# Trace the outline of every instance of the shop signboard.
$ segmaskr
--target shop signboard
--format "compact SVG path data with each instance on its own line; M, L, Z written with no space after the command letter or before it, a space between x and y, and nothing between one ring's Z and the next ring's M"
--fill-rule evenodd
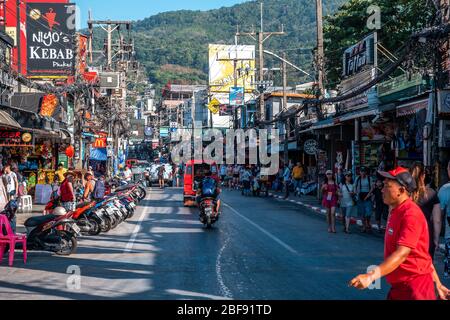
M371 34L356 44L345 50L343 57L343 76L347 77L356 74L364 69L364 67L374 64L374 47L375 49L374 40L374 34Z
M168 137L169 135L169 128L167 127L161 127L160 130L160 137Z
M41 3L29 2L27 5L27 20L26 25L27 43L27 73L29 77L46 78L54 78L70 76L74 74L75 54L75 33L76 29L75 18L75 5L64 3Z
M439 123L439 147L442 148L450 148L450 121L448 120L440 120Z
M244 88L242 87L233 87L231 88L230 89L230 105L235 107L244 105Z
M33 142L33 138L32 133L27 132L15 131L11 131L8 130L4 131L0 131L0 146L31 146L33 145L32 140Z
M378 96L381 102L386 103L394 101L400 98L404 98L417 96L421 93L425 92L428 86L427 82L423 79L421 74L415 74L409 77L406 75L402 75L389 80L379 84L378 87Z
M438 111L440 115L450 115L450 90L440 90L438 96Z
M316 155L317 153L318 147L318 143L316 140L312 139L308 140L304 143L304 152L309 155Z

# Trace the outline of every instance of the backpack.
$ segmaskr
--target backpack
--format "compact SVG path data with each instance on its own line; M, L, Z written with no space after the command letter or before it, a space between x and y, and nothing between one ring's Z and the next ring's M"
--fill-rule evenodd
M100 180L99 180L95 183L94 192L93 190L93 195L94 199L103 199L105 194L105 186L104 181Z
M209 177L208 177L204 179L202 183L202 195L207 196L214 196L216 192L216 182L213 178Z

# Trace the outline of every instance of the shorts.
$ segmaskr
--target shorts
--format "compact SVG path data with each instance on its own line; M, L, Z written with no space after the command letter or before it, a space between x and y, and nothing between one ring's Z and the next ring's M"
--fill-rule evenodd
M341 207L341 212L343 216L343 217L347 217L349 218L358 216L357 215L357 207L355 206L351 206L349 207Z
M225 181L225 179L226 175L221 175L221 181Z
M431 274L424 275L420 275L409 281L401 283L393 284L387 298L389 300L405 300L409 301L416 300L437 300L435 289L435 285Z
M243 184L244 189L250 189L250 181L246 180L245 181L244 179Z
M360 200L359 202L358 200L358 216L360 217L369 218L372 216L372 212L373 208L372 201L369 200L365 201Z
M338 206L337 199L334 198L331 200L324 199L322 202L322 206L327 209L330 209L334 207L335 209Z
M239 178L239 174L233 174L234 179L235 178Z

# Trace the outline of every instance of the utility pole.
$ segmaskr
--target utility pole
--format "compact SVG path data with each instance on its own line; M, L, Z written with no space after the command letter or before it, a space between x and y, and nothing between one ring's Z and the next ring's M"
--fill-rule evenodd
M112 97L114 92L110 89L110 105L110 109L116 114L122 114L127 112L126 98L127 86L126 79L130 66L129 62L131 58L133 49L133 42L131 41L126 46L120 33L121 26L125 26L129 33L129 38L131 38L131 21L91 20L91 13L89 13L89 19L88 24L91 37L90 48L90 54L92 58L92 46L93 26L98 25L107 33L106 54L107 57L106 70L110 72L116 72L119 76L119 89L120 97ZM111 132L113 154L118 155L121 142L121 137L119 137L120 124L123 124L124 118L116 117L112 123ZM113 46L112 39L112 35L114 31L119 31L119 40L117 44ZM114 64L113 61L118 56L121 63ZM127 53L128 60L127 62L124 58ZM116 161L115 156L112 160ZM114 172L116 166L114 164Z
M260 31L258 32L252 31L254 32L237 32L236 36L250 36L253 40L257 41L259 50L259 82L261 86L264 79L264 42L272 36L277 35L285 35L284 26L281 27L281 31L277 32L264 32L263 2L260 2ZM265 121L265 109L264 94L264 90L261 90L260 95L260 119Z
M324 51L323 28L323 17L322 0L316 0L316 6L317 28L317 58L318 80L318 84L320 95L321 97L324 92Z
M287 86L287 67L286 58L286 54L284 51L283 56L282 66L283 78L283 111L287 111L288 107ZM289 118L286 118L285 123L285 130L284 151L284 159L285 167L288 163L289 159L288 155L289 149Z

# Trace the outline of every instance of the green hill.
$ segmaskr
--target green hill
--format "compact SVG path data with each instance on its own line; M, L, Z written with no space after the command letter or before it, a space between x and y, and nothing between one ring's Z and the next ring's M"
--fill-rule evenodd
M178 11L163 13L136 22L133 27L138 60L145 65L147 71L151 81L159 87L169 82L176 83L207 83L208 75L208 43L234 44L234 37L238 24L241 31L251 31L253 26L259 29L259 1L250 1L236 6L206 11ZM312 71L312 55L311 51L315 46L316 36L315 25L315 0L264 0L264 18L266 31L278 31L283 23L287 35L274 37L265 42L265 49L280 53L285 50L289 60L308 70ZM324 0L324 14L333 12L348 0ZM253 40L247 37L242 37L239 44L255 44ZM278 67L279 63L268 58L267 67ZM298 78L301 74L289 74ZM280 77L277 73L273 77Z

